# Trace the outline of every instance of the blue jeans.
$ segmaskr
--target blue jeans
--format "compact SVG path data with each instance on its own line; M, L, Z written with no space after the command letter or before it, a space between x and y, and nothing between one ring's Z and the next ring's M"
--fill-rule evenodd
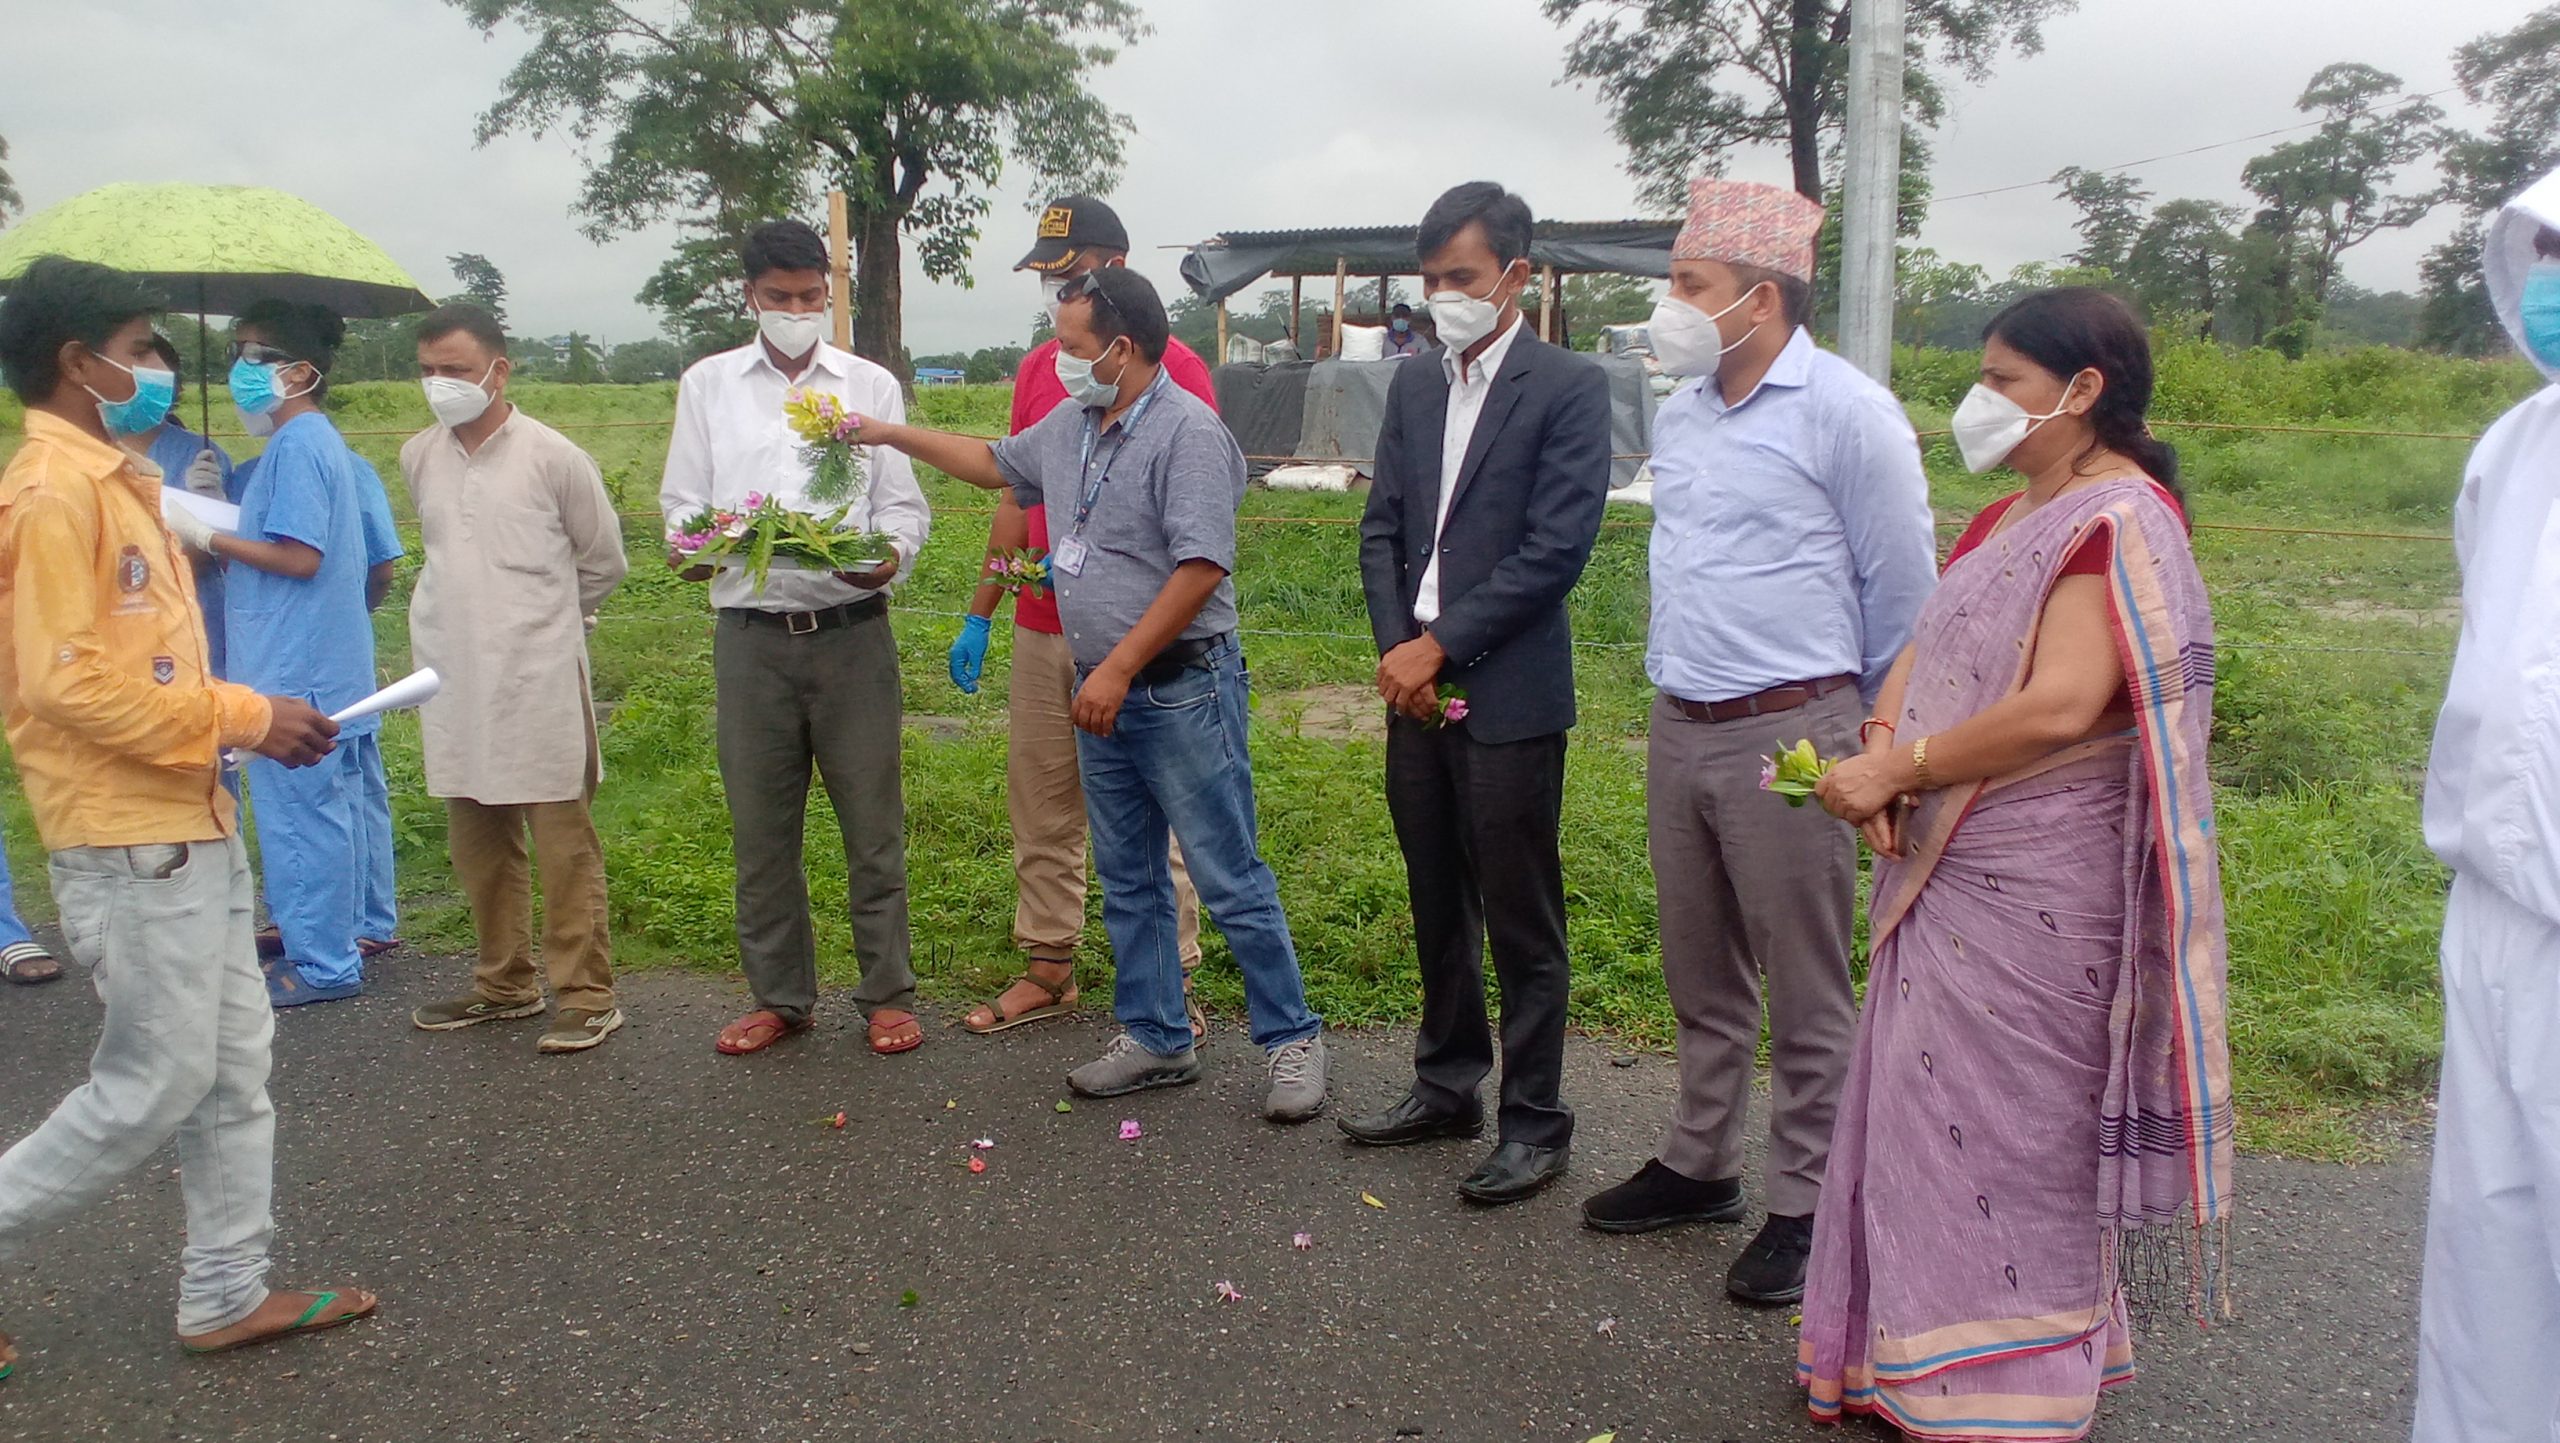
M0 844L0 948L32 941L31 932L16 912L5 844Z
M1203 905L1224 934L1243 975L1254 1042L1269 1049L1315 1035L1322 1021L1310 1010L1273 872L1258 853L1255 802L1246 738L1248 677L1239 647L1229 639L1200 665L1159 686L1133 682L1109 738L1078 731L1076 739L1105 926L1115 954L1115 1015L1137 1043L1155 1055L1177 1055L1193 1045L1183 995L1167 831L1179 843Z

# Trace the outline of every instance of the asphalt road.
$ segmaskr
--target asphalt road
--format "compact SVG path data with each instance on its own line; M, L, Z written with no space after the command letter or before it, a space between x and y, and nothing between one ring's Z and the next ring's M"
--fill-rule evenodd
M75 1440L1004 1440L1538 1440L1646 1442L1889 1437L1873 1423L1827 1433L1800 1412L1788 1315L1728 1304L1720 1281L1743 1226L1610 1239L1578 1227L1575 1203L1648 1157L1669 1093L1669 1064L1575 1044L1568 1090L1582 1117L1573 1176L1534 1203L1480 1213L1453 1196L1478 1144L1354 1151L1327 1122L1285 1131L1258 1121L1259 1053L1224 1023L1198 1087L1057 1111L1065 1072L1105 1037L1103 1015L978 1040L931 1018L929 1046L899 1059L869 1057L849 1003L831 1002L818 1030L755 1059L717 1058L708 1044L742 994L716 978L653 974L627 985L632 1025L591 1055L538 1057L531 1022L432 1036L407 1027L407 1008L460 980L461 964L397 956L376 964L373 996L282 1017L278 1045L280 1284L359 1282L382 1293L380 1316L338 1332L211 1360L181 1356L170 1336L181 1213L173 1154L0 1269L0 1322L26 1353L17 1378L0 1385L0 1440ZM2243 1319L2203 1334L2182 1323L2142 1340L2142 1378L2103 1406L2098 1439L2396 1441L2407 1436L2424 1166L2414 1156L2372 1169L2247 1161L2234 1255ZM98 1008L77 980L0 995L0 1139L20 1135L83 1077ZM1365 1107L1399 1088L1410 1037L1378 1032L1334 1039L1336 1105Z

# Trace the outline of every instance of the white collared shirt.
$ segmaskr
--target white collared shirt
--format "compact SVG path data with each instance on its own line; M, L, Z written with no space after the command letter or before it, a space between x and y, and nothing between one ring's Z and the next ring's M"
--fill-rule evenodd
M1427 627L1440 615L1440 535L1445 528L1464 461L1494 379L1526 319L1516 315L1511 325L1492 339L1470 368L1457 347L1443 351L1443 365L1449 388L1444 427L1441 475L1430 553L1414 605L1414 619Z
M667 532L706 507L740 508L750 492L778 498L785 507L822 514L833 509L807 498L810 470L782 409L792 391L814 389L834 394L862 416L900 423L905 417L902 388L884 368L822 342L798 378L784 376L759 340L704 358L686 371L680 384L674 428L659 495ZM866 487L846 525L887 534L897 540L899 569L889 588L851 587L828 574L774 569L762 594L744 570L725 567L711 582L711 600L718 608L790 612L823 610L887 591L910 573L929 533L930 512L908 457L882 446L863 448Z

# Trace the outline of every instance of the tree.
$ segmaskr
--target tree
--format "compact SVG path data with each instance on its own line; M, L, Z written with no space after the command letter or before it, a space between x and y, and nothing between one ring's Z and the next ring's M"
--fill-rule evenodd
M2083 246L2069 258L2077 265L2103 268L2122 273L2144 223L2144 205L2152 195L2131 176L2093 171L2073 165L2058 172L2052 179L2062 197L2081 212L2075 226Z
M9 154L8 147L5 137L0 137L0 225L4 225L12 213L22 212L24 207L23 200L5 164Z
M616 383L629 384L672 379L681 374L686 358L674 341L664 338L649 338L618 345L612 348L606 364L607 378Z
M1685 182L1702 169L1719 170L1727 152L1743 146L1784 145L1790 157L1794 189L1817 202L1827 198L1845 111L1850 0L1542 0L1546 17L1560 25L1580 21L1566 58L1566 78L1593 85L1613 112L1613 130L1629 151L1628 171L1638 178L1643 202L1671 211L1685 206ZM1978 83L2005 48L2038 52L2043 21L2076 8L2077 0L1908 0L1905 110L1919 126L1934 127L1945 112L1939 72Z
M478 123L478 139L561 128L580 141L602 140L576 205L597 240L673 216L692 234L641 296L683 320L678 333L701 335L698 312L734 280L734 267L706 266L757 221L806 210L824 187L845 191L857 257L855 350L892 369L904 368L901 262L905 235L912 234L926 275L967 282L966 260L991 201L986 197L1009 156L1029 171L1037 189L1106 189L1118 172L1131 123L1088 90L1087 79L1145 31L1130 0L690 0L646 7L623 0L452 0L485 35L513 23L535 37Z
M1988 271L1978 265L1945 261L1932 247L1903 247L1897 249L1897 331L1914 347L1931 344L1962 346L1973 342L1987 316Z
M2484 133L2446 132L2437 162L2444 177L2443 199L2462 208L2467 217L2451 238L2430 253L2421 267L2425 295L2419 330L2422 344L2462 354L2488 354L2503 344L2503 334L2481 283L2479 260L2486 218L2538 179L2560 166L2560 3L2534 12L2511 31L2483 36L2455 51L2453 69L2467 101L2493 110L2490 125Z
M2340 255L2386 229L2406 228L2424 217L2437 201L2433 193L2392 194L2398 170L2426 156L2435 144L2443 112L2427 100L2411 100L2386 108L2379 103L2402 91L2401 79L2371 66L2340 62L2317 71L2297 101L2297 110L2322 117L2313 136L2278 146L2244 165L2242 180L2263 204L2253 225L2274 251L2274 279L2295 298L2291 309L2299 316L2314 318L2335 284Z
M2231 271L2239 247L2233 228L2242 216L2237 206L2197 199L2176 199L2158 206L2136 237L2128 253L2125 276L2149 317L2164 325L2173 316L2188 317L2201 338L2214 338L2231 289Z
M464 287L462 295L447 299L467 301L478 305L492 314L502 328L506 325L507 284L500 270L484 256L476 253L458 253L447 258L448 264L456 278Z

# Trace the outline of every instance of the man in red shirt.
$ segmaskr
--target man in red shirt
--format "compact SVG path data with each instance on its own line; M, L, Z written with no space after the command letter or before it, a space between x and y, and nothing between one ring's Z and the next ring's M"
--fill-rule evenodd
M1026 969L995 998L967 1015L963 1026L983 1035L1067 1012L1076 1000L1073 958L1084 928L1088 830L1071 711L1077 678L1055 599L1042 587L1018 593L1009 687L1008 802L1018 875L1014 941L1027 953ZM1107 204L1088 195L1058 198L1041 212L1035 244L1014 269L1033 271L1053 322L1063 286L1103 267L1125 265L1131 242L1121 221ZM1026 354L1015 379L1009 430L1021 434L1069 399L1055 368L1060 346L1053 336ZM1003 588L991 581L980 585L948 660L953 682L975 695ZM1020 508L1007 489L991 525L987 558L1025 549L1044 556L1050 547L1045 507ZM1179 951L1188 995L1190 974L1200 960L1197 898L1177 845L1171 850ZM1208 367L1179 339L1170 339L1161 366L1175 384L1216 406ZM1195 1002L1188 1008L1196 1041L1205 1041L1205 1020Z

